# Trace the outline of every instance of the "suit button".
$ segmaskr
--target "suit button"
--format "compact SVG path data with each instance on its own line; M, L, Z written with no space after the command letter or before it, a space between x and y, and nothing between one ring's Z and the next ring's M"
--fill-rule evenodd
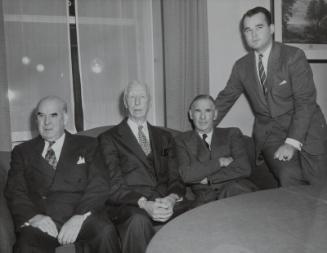
M45 196L40 197L44 200L46 200L48 198Z

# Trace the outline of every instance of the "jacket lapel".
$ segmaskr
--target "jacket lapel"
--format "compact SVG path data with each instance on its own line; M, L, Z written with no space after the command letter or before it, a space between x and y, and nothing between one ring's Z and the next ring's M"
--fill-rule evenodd
M153 127L152 125L148 123L149 134L151 143L151 147L153 158L153 168L156 175L158 175L158 173L161 167L160 159L162 148L163 140L162 142L161 136L162 136L160 132L157 128Z
M219 149L220 145L219 146L220 138L219 134L215 128L212 135L211 146L211 152L212 158L216 157L216 154L219 153Z
M134 135L127 123L127 119L125 119L119 126L118 132L121 139L121 143L142 162L145 166L150 167L150 165L145 154L142 149Z
M215 128L213 133L211 145L212 149L211 150L211 155L212 159L215 159L220 157L224 154L226 154L226 148L230 147L229 146L228 139L224 132L222 132L219 128Z
M279 65L280 53L280 45L277 43L273 43L271 51L269 57L268 62L268 66L267 85L268 93L270 92L274 84L274 77L276 72L277 74L280 63Z
M211 153L210 151L205 145L203 141L199 135L195 130L193 130L191 136L186 141L187 146L189 147L191 152L201 161L205 161L210 160Z
M44 147L44 141L39 135L35 141L33 155L33 157L31 161L31 165L32 165L34 170L35 168L42 175L44 175L44 179L45 185L51 186L50 185L55 174L55 171L49 164L42 156L42 154Z
M75 151L76 149L76 145L79 145L73 141L72 140L73 137L72 136L69 132L65 131L65 139L62 148L61 152L57 165L56 170L62 170L60 169L67 167L71 167L69 166L65 166L65 164L71 165L77 162L76 157Z

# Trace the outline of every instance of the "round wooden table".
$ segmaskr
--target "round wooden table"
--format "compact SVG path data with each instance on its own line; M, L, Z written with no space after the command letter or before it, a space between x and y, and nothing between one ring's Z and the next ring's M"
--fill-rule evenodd
M151 241L147 249L146 253L274 253L327 253L327 189L316 189L309 186L297 187L283 188L261 191L237 196L212 202L189 211L171 221L160 229Z

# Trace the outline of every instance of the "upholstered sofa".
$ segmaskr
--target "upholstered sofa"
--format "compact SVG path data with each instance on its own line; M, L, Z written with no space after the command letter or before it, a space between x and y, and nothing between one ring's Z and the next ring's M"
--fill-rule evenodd
M7 172L9 168L10 156L10 152L0 152L0 252L3 253L11 253L12 246L15 240L14 229L13 224L10 213L7 206L6 201L4 197L3 190L4 189L7 175Z
M7 204L3 194L3 188L4 190L7 175L10 165L10 152L0 152L0 253L12 253L12 247L15 241L15 237L13 224L11 216L7 206ZM260 166L255 166L254 149L253 142L250 137L244 136L244 142L247 148L249 156L251 160L253 169L250 178L260 189L265 189L277 187L277 182L267 168L263 162ZM110 128L110 126L105 126L101 127L95 128L78 133L78 134L85 135L93 137L97 137L101 133ZM60 248L60 253L67 253L72 252L72 248L70 247ZM173 137L180 133L174 130L168 129L172 133Z

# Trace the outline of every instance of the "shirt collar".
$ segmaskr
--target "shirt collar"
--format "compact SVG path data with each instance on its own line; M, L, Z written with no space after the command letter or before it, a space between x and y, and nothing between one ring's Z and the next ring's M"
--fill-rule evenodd
M149 136L148 125L146 121L143 122L139 124L129 118L128 117L127 123L130 128L132 131L135 137L138 139L138 126L142 125L143 126L142 130L144 133L147 139L149 140Z
M144 127L142 128L147 128L147 122L145 121L139 124L129 118L128 118L127 122L129 126L139 128L137 127L141 125Z
M56 157L57 161L59 160L61 152L65 138L65 133L63 133L63 135L57 139L53 145L52 144L52 149L54 150ZM44 151L43 149L42 155L44 158L50 144L48 141L44 140L45 142Z
M207 134L206 140L205 138L206 142L210 145L208 146L211 146L212 134L213 136L213 131L212 129L209 133L205 133ZM202 137L204 133L201 133L197 131L197 132L201 139L204 138Z
M267 75L268 71L268 61L270 53L272 48L272 44L270 44L266 49L265 51L260 53L255 51L256 63L257 68L258 68L259 56L260 54L264 55L262 57L262 61L264 69Z
M256 59L258 59L259 55L262 54L263 56L262 58L264 62L265 58L267 61L270 54L272 47L272 42L264 51L259 53L260 52L255 51Z

